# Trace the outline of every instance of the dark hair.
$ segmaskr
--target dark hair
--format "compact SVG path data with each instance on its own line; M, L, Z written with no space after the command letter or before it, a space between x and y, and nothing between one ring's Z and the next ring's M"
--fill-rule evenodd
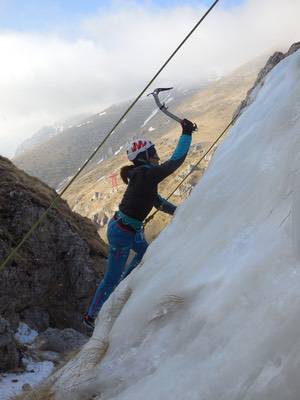
M148 157L151 158L152 158L156 156L156 157L158 156L156 150L155 146L153 144L151 147L147 149Z
M135 168L135 165L126 165L128 166L123 166L120 171L120 174L121 178L125 184L128 184L128 172L134 168Z

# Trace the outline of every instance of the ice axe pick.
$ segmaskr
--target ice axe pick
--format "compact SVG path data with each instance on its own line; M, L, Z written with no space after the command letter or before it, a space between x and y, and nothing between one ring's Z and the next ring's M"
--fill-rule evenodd
M181 124L182 124L183 119L180 118L174 114L170 112L164 102L162 104L159 98L159 93L163 91L168 91L174 88L171 87L169 88L158 88L153 91L146 96L153 95L155 101L158 107L162 112L168 116ZM194 131L197 131L197 126L194 122Z

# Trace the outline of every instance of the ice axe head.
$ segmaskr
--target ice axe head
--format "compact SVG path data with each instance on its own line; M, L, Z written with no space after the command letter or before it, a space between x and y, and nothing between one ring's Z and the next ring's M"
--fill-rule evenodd
M152 92L147 95L147 96L152 95L156 95L163 91L167 91L173 89L173 87L169 87L171 88L158 88L156 89Z
M163 91L168 91L174 88L170 87L168 88L158 88L153 91L153 92L148 94L148 96L152 94L158 107L161 111L169 117L178 122L181 124L182 124L183 120L174 114L169 111L164 102L162 104L159 98L159 93ZM194 129L192 130L196 131L197 130L197 126L198 125L194 124Z
M157 94L163 91L168 91L174 88L172 87L168 88L158 88L154 90L154 93L158 93Z

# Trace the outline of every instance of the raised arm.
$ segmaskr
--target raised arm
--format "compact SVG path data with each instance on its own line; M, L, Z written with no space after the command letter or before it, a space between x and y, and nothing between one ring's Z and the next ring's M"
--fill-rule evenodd
M160 182L170 175L181 166L185 159L189 149L191 142L191 135L194 129L193 123L186 119L184 119L182 125L183 130L176 147L170 159L160 165L153 167L148 169L147 173L147 177L152 180L158 183Z

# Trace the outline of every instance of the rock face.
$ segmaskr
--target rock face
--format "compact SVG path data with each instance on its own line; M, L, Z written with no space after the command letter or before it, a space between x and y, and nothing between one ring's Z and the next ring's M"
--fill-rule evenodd
M253 86L247 93L247 95L235 112L234 117L238 118L246 107L251 104L254 98L255 98L255 94L260 88L264 83L264 79L269 72L282 60L292 54L300 48L300 42L298 42L293 44L285 54L281 52L275 52L268 60L265 66L261 69Z
M88 341L89 337L73 329L69 328L62 330L52 328L48 328L46 331L39 335L34 344L39 350L45 350L60 353L65 353L79 349L81 347Z
M0 372L8 371L10 370L14 370L20 366L20 354L17 345L16 341L11 330L8 322L4 319L0 317Z
M44 220L22 247L13 261L0 271L0 315L8 320L13 330L17 328L19 321L23 320L31 327L39 331L46 330L49 326L62 329L68 327L81 330L81 314L85 309L104 270L106 247L97 234L96 229L90 221L72 212L64 200L58 199L55 208L50 211ZM17 245L35 222L56 196L56 192L36 178L31 177L22 171L18 170L9 160L0 156L0 266L11 249Z

